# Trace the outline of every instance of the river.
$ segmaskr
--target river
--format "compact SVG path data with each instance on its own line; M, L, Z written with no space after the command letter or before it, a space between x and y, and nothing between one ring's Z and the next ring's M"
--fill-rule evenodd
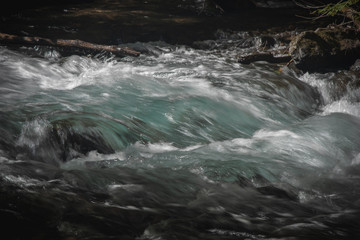
M286 67L279 71L280 65L259 62L248 65L237 64L233 51L202 50L156 42L133 44L144 52L139 58L127 57L121 59L105 55L89 56L63 56L54 49L38 48L24 48L17 50L0 47L0 217L6 222L4 228L10 239L162 239L354 239L360 236L359 224L360 216L360 92L357 75L349 70L332 73L299 73Z

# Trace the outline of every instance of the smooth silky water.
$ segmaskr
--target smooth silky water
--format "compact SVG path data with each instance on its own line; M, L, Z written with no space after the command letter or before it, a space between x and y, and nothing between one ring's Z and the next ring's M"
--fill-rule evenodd
M12 224L19 224L26 234L55 239L70 237L78 239L354 239L359 236L360 204L360 101L359 76L350 71L322 74L297 73L286 67L260 62L245 66L238 63L230 53L167 45L160 43L134 44L147 52L136 58L128 57L120 59L103 55L89 57L76 55L64 57L54 50L24 49L15 52L4 47L0 49L0 150L1 213ZM21 231L13 236L23 237Z

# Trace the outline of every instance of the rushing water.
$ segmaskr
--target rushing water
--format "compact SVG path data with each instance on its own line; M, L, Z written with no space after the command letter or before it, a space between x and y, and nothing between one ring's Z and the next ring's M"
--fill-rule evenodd
M71 239L195 239L354 239L360 236L359 224L360 216L360 103L359 74L350 71L322 74L299 74L285 67L280 73L279 66L261 62L246 66L236 63L230 52L207 51L156 43L137 45L148 52L137 58L124 58L73 56L64 57L54 50L41 49L14 51L4 47L0 49L0 219L5 220L4 231L15 239Z

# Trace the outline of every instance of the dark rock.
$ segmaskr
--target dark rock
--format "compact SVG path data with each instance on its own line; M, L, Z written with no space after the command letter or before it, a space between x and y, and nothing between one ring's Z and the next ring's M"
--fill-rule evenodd
M76 129L77 126L72 125L70 121L59 121L53 123L53 126L46 127L42 137L35 134L30 130L24 131L22 136L25 140L18 143L18 151L24 153L27 158L43 162L52 163L56 165L60 162L69 160L73 158L79 157L91 151L95 150L100 153L113 153L114 149L107 143L100 129L92 129L88 130L82 129Z
M298 199L297 195L294 193L290 191L287 191L274 186L269 185L271 186L266 186L257 188L257 189L260 193L264 195L271 196L278 198L283 199L294 201L297 201Z
M252 0L252 2L257 6L255 7L268 8L289 8L298 6L293 2L295 1L285 0L273 0L269 1L265 0Z
M247 187L252 187L253 185L251 181L251 179L241 176L238 176L237 179L237 181L236 181L239 186L244 188Z
M204 0L200 2L198 2L199 6L198 5L199 13L199 14L203 14L207 16L219 16L223 14L224 12L224 11L221 6L217 4L212 0Z
M259 48L270 48L274 46L275 46L276 42L276 41L273 37L269 36L260 36L262 37L257 37L255 40L256 47Z
M29 191L23 191L18 187L10 184L2 179L0 179L0 219L2 223L2 233L10 239L60 239L56 224L61 217L61 211L62 205L54 203L49 199L40 195L40 194ZM14 231L14 226L21 231Z
M227 12L237 12L242 11L256 7L252 0L243 0L239 1L229 0L214 0L214 1L217 5L221 6L222 9Z
M358 72L360 72L360 59L356 60L354 64L350 67L350 70Z
M254 53L256 54L252 54L239 57L238 62L244 64L249 64L258 61L266 61L270 63L285 63L290 61L292 57L288 56L284 56L276 57L271 53Z
M308 11L303 9L257 8L253 3L261 0L212 0L207 2L214 2L208 6L208 13L203 12L205 0L174 0L170 1L158 0L144 1L124 0L120 1L114 0L108 1L92 0L90 5L89 1L81 0L50 1L40 0L43 4L28 3L24 5L23 1L15 0L6 4L0 9L3 13L0 23L1 32L21 36L25 35L53 39L78 39L93 43L105 45L113 45L129 43L155 41L163 41L173 44L190 44L195 41L199 41L213 38L214 32L218 29L223 29L237 31L250 31L255 30L262 31L272 28L280 31L298 29L313 29L315 23L298 18L294 15L302 15ZM221 11L216 5L223 9L224 13L219 16L210 17L206 14L211 14L211 5L216 16ZM320 21L316 21L316 27L325 25Z
M76 239L134 239L142 234L147 226L157 217L156 213L141 210L135 211L131 209L123 209L102 204L102 201L108 200L109 196L101 197L102 199L93 198L95 192L91 192L76 188L71 188L65 189L61 184L54 186L49 185L46 189L39 186L33 186L31 191L26 190L7 181L0 178L0 219L2 223L2 233L10 239L52 239L56 240L71 239L76 235ZM14 227L22 230L20 231L14 231Z
M240 40L247 39L251 38L253 34L251 32L243 31L234 31L228 30L224 31L224 30L219 29L214 33L214 37L219 40L219 39L236 40Z
M319 29L315 31L310 31L302 32L291 41L289 51L295 63L296 67L303 71L314 72L324 72L333 70L346 69L350 67L360 56L360 33L350 29L338 29Z
M203 41L195 41L192 45L192 47L199 49L206 50L216 49L216 48L218 45L217 41L213 40L205 40Z
M30 122L28 126L24 127L17 145L17 151L22 154L26 154L20 159L30 159L57 165L58 164L76 158L81 157L92 151L96 151L102 154L110 154L131 144L141 140L146 134L141 132L140 128L144 127L140 120L130 119L126 123L119 120L115 121L107 118L100 120L101 116L84 113L80 114L70 113L64 113L63 119L57 119L53 121L35 121L34 125L39 124L43 127L41 133L33 130L33 122ZM96 116L98 121L92 120Z

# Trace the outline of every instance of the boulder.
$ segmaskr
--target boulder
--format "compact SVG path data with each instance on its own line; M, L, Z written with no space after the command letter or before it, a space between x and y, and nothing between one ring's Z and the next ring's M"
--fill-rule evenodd
M297 68L304 71L313 72L323 72L349 68L360 56L360 33L351 29L344 29L338 28L332 29L326 28L328 29L318 29L314 31L305 31L296 36L290 43L289 52L292 57Z

